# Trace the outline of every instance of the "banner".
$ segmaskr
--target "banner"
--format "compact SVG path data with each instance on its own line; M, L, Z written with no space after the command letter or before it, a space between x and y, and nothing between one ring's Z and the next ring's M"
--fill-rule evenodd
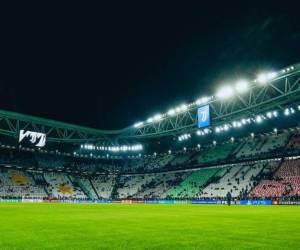
M144 203L149 204L158 204L159 202L159 200L145 200Z
M272 205L272 200L241 200L240 203L242 205Z
M277 204L280 205L300 205L300 201L277 201Z
M187 200L174 200L174 204L191 204L191 201Z
M159 200L159 204L174 204L174 201L172 200Z
M24 140L28 141L30 144L34 144L37 147L44 147L46 143L46 134L37 132L30 131L20 130L19 137L19 143L20 143Z
M199 108L198 107L197 116L198 124L198 128L204 128L210 126L211 121L210 114L210 109L209 105L206 105Z
M39 203L43 202L43 199L36 198L38 199L30 198L22 198L21 202L22 200L22 202L33 203Z
M11 202L12 203L21 202L21 199L9 198L0 198L0 202Z
M195 204L224 204L224 201L220 200L192 200L192 202L190 203Z

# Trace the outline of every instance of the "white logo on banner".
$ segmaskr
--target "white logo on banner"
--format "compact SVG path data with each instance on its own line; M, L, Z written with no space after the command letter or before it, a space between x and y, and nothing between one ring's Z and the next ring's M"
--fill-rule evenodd
M207 120L207 111L201 111L201 121L204 122Z
M31 131L27 131L25 132L24 130L20 130L19 139L19 143L23 141L24 138L30 138L30 142L36 146L39 147L44 147L46 143L46 134L42 133L35 132Z

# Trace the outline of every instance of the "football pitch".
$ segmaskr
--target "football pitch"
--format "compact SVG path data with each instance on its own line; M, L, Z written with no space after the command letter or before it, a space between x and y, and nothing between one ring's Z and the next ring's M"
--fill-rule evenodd
M148 205L138 204L134 205L116 204L48 204L0 203L0 249L300 249L300 206L246 206L204 205Z

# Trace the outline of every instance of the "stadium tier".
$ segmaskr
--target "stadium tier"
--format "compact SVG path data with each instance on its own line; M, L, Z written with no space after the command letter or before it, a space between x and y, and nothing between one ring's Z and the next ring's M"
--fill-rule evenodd
M209 181L209 179L213 177L219 169L215 168L208 168L206 169L201 169L193 172L188 175L183 181L169 189L167 192L162 195L162 198L179 198L183 199L188 198L192 198L196 197L196 196L204 185Z
M300 161L297 157L300 144L299 129L293 129L274 134L259 134L254 138L248 137L215 145L210 145L200 149L134 158L118 159L113 160L109 159L92 160L88 159L80 159L68 156L55 155L16 148L2 146L1 151L0 186L0 197L7 197L57 199L156 199L223 199L229 191L234 198L265 198L296 197L300 196ZM296 156L290 155L297 152Z

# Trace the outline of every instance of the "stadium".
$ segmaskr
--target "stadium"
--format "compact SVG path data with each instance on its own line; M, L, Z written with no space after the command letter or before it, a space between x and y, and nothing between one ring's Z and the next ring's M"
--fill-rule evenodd
M127 5L99 14L102 7L95 7L95 13L71 10L70 5L63 13L61 21L53 12L42 21L41 17L28 24L28 15L15 26L25 26L18 31L10 20L7 25L13 33L22 35L9 41L3 48L9 52L0 69L0 249L300 249L300 62L297 53L300 34L297 20L290 18L298 15L280 15L274 10L267 14L258 7L251 10L223 7L209 6L210 10L194 5L186 11L180 4L172 13L170 4L164 10L162 4L158 10L145 5L145 13ZM31 35L29 27L35 27Z
M247 205L293 205L300 204L300 132L299 124L300 106L300 64L296 64L275 72L268 72L251 81L238 81L236 85L223 87L215 95L202 97L194 102L183 104L118 131L103 131L10 112L1 111L1 172L0 179L1 210L6 213L40 210L45 214L50 209L76 214L78 209L88 217L93 216L98 206L103 206L98 211L105 216L118 216L112 213L133 213L127 217L136 216L137 223L149 223L147 215L152 209L171 214L178 208L178 214L193 211L203 204L211 204L205 206L217 206L216 213L220 212L218 205L227 204L227 193L231 194L233 203L237 207L225 213L242 213L246 211L238 206ZM257 208L257 212L268 213L281 212L282 207L270 210ZM127 223L126 218L120 218L119 223ZM8 247L10 243L4 241L2 247ZM175 205L166 209L162 204ZM141 214L145 210L146 218ZM26 203L39 204L30 206ZM133 204L128 209L126 204ZM90 204L86 206L78 203ZM88 214L91 208L92 215ZM173 247L171 242L168 247Z

